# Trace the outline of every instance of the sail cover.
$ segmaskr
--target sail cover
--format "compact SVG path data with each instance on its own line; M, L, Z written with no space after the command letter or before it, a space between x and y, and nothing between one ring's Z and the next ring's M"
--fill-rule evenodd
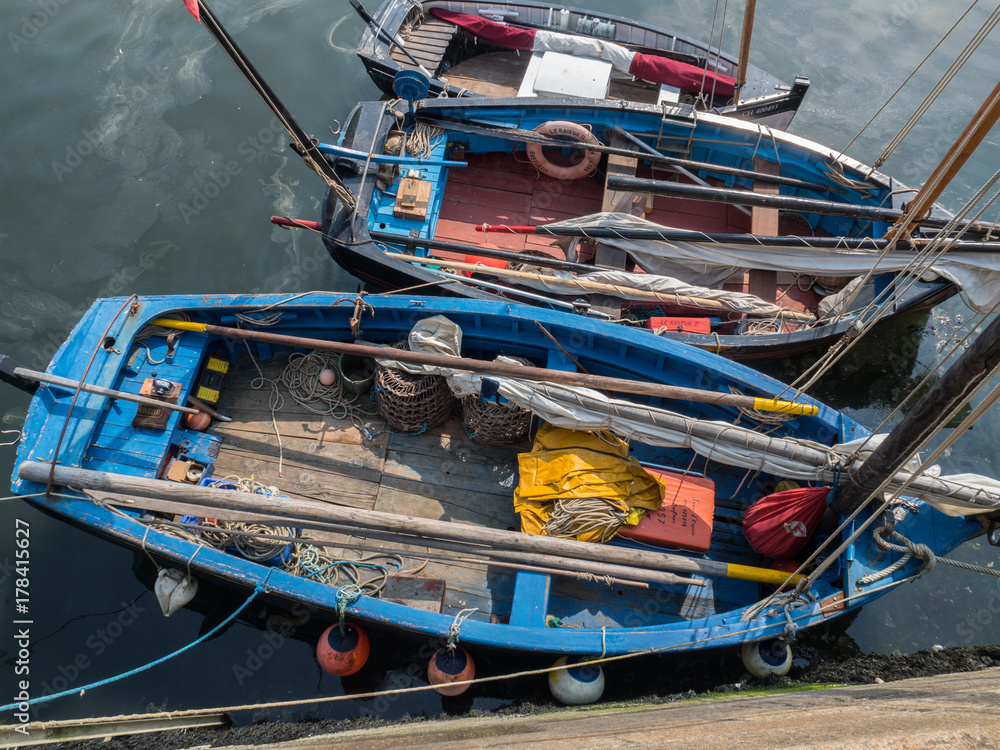
M815 276L856 277L875 269L882 272L899 271L909 268L915 257L913 252L900 250L884 254L877 249L825 249L805 247L784 247L703 242L682 242L654 239L629 239L617 237L600 239L601 243L620 249L629 254L644 271L676 278L691 284L709 287L718 286L731 276L749 269L788 271ZM920 273L923 280L931 281L941 277L959 286L977 311L988 311L1000 301L1000 253L949 252ZM549 224L553 228L609 228L672 232L682 231L621 212L604 212ZM692 239L698 238L701 233L691 231Z
M608 430L622 438L657 446L688 449L705 458L726 465L800 481L831 482L839 476L838 464L857 451L862 459L868 456L886 435L875 435L832 446L790 437L773 437L728 422L696 419L671 411L613 398L587 388L492 375L488 377L501 397L536 414L547 423L572 430ZM920 476L931 481L916 483L905 491L906 496L916 496L948 515L970 515L994 512L1000 507L1000 480L976 474L940 476L938 467L933 467ZM407 338L412 351L460 356L462 328L440 314L417 322ZM480 395L484 375L445 367L379 360L379 364L415 374L432 374L446 377L455 397ZM966 490L976 495L978 503L952 495L957 490ZM919 459L912 459L905 469L911 473L920 467Z
M620 45L600 39L538 29L526 29L495 22L479 16L451 11L440 8L431 8L430 13L443 20L454 24L479 38L510 49L532 51L550 51L601 59L611 63L617 69L654 84L664 84L689 91L708 92L725 97L733 96L736 79L695 66L661 56L631 51Z

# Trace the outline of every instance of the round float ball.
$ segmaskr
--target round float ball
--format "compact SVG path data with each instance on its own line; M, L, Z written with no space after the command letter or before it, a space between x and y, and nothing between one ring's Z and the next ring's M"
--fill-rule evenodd
M555 699L565 705L583 705L595 703L601 698L605 685L605 677L600 665L583 665L581 666L571 666L567 669L555 669L549 672L548 678L550 691ZM578 664L587 660L583 657L561 657L555 662L554 667Z
M428 681L438 693L444 696L458 696L469 688L469 684L453 685L449 683L473 679L475 675L475 666L472 658L468 651L461 647L457 647L453 653L446 647L437 650L430 659L428 666Z
M790 647L785 640L778 638L762 641L744 643L741 655L745 666L752 675L761 679L774 675L782 676L788 673L793 661Z
M211 424L211 418L207 413L199 411L195 414L185 414L184 420L185 428L200 432L206 430Z
M317 658L322 668L330 674L342 677L352 675L361 669L367 661L370 651L370 642L365 632L357 625L349 623L345 625L343 634L339 624L335 623L325 630L317 643Z
M330 386L334 384L336 377L334 370L327 368L320 371L318 378L320 383L324 386Z

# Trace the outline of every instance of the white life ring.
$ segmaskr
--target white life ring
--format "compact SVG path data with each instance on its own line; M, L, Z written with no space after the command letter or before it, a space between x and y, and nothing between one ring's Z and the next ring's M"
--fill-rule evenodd
M554 164L544 157L542 144L528 143L526 147L528 157L531 163L539 172L553 178L563 180L572 180L590 176L596 169L600 161L601 152L585 150L583 160L574 166L561 166ZM586 128L579 124L567 121L549 121L535 128L535 132L552 137L567 137L579 142L600 146L599 140Z

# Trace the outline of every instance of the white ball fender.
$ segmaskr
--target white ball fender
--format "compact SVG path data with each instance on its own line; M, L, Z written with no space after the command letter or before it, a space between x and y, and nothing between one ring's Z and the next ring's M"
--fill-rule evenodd
M742 659L745 666L752 675L762 679L772 675L782 676L788 673L792 664L792 650L786 641L777 638L764 641L743 643L742 652Z
M585 665L583 666L572 666L567 669L555 669L549 672L548 679L550 691L555 699L565 705L585 705L597 702L603 693L605 685L605 677L600 665ZM568 664L572 665L587 660L581 657L561 657L555 662L554 667L562 667Z

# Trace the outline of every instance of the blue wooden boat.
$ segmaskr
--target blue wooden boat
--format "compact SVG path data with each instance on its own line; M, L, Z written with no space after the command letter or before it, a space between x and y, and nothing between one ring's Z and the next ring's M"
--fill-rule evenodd
M359 544L372 553L386 547L403 549L401 567L381 563L390 583L382 597L363 595L347 604L346 618L381 631L444 639L458 622L462 647L531 654L594 655L766 643L856 609L917 574L923 564L916 557L892 569L900 554L878 547L872 532L887 525L883 518L862 529L863 513L834 537L816 535L799 559L826 542L829 550L861 533L827 561L806 590L771 601L772 583L788 577L750 547L741 524L746 507L789 479L831 481L830 465L811 465L798 450L827 462L831 446L868 435L864 426L806 397L806 414L772 418L769 413L711 402L735 394L768 400L783 394L783 385L736 363L665 338L568 313L498 301L400 296L354 298L327 292L292 296L204 295L99 299L78 323L43 375L27 372L3 358L4 379L35 390L22 434L12 488L45 512L111 541L150 554L161 564L244 591L263 586L263 596L280 607L308 606L315 616L335 623L341 587L289 569L287 553L261 563L204 542L197 527L232 510L198 505L206 494L260 504L259 515L235 513L242 520L285 518L283 525L329 545L334 559L359 560ZM483 445L449 411L442 426L406 431L385 426L379 416L323 414L294 400L280 378L292 354L304 354L313 342L392 345L440 315L462 330L461 355L487 361L502 353L560 376L575 371L638 382L631 390L668 385L707 391L707 402L660 395L629 395L616 385L608 424L620 435L629 435L629 455L644 466L714 486L711 539L705 552L663 547L617 537L603 545L519 533L511 494L517 483L517 454L531 449L527 439L510 445ZM402 516L405 524L435 523L451 532L530 539L628 558L635 576L678 571L677 582L631 585L620 572L611 584L556 570L567 550L540 554L552 563L514 566L488 556L504 544L464 542L457 562L436 548L431 533L379 535L376 520ZM980 523L943 514L917 499L893 507L892 530L942 555L981 532ZM165 403L218 411L231 421L214 421L208 430ZM567 389L575 420L600 393ZM677 419L681 437L698 443L692 448L650 433ZM232 491L234 475L272 488L260 495ZM508 394L509 376L488 375L474 401L488 397L487 384ZM324 526L301 508L356 514ZM284 407L270 408L269 380L285 397ZM521 384L539 399L543 383L525 379ZM365 375L346 375L354 390L364 390ZM144 393L154 399L152 407L127 400ZM318 366L312 364L304 379L313 383ZM57 494L44 496L50 474ZM177 535L178 523L188 523L188 535ZM89 391L108 388L120 398ZM221 490L204 486L222 478ZM866 577L889 569L878 581Z
M403 0L386 0L368 19L369 23L358 44L358 54L370 76L383 92L392 97L395 77L403 70L422 70L430 75L430 92L435 95L504 97L537 96L546 75L546 65L559 66L560 55L575 54L577 67L589 65L609 68L602 87L595 91L588 87L577 95L658 104L664 101L685 107L699 107L784 130L789 126L809 87L809 79L798 75L791 85L753 65L748 65L745 83L736 102L730 86L723 90L714 80L715 73L732 80L737 76L738 59L699 41L650 24L595 10L521 0L500 5L456 0L437 0L416 4ZM661 77L632 75L623 63L616 70L607 61L609 44L617 46L624 55L639 53L652 60L689 68L695 73L687 84L679 72ZM573 77L562 75L562 82L572 91ZM575 84L582 87L593 78L581 75ZM539 38L556 35L557 46Z
M438 99L418 101L409 115L405 103L361 102L348 118L339 144L321 146L358 203L348 209L328 193L320 227L328 250L339 264L360 279L393 289L420 287L428 293L483 299L499 296L624 321L736 359L761 360L826 347L864 324L935 305L962 288L983 290L1000 246L971 236L936 261L910 266L951 216L938 205L892 253L882 254L888 243L883 237L914 193L896 180L812 141L730 118L628 102L540 99ZM752 296L761 306L750 312L706 299L728 291ZM683 282L656 296L633 286L655 284L654 276ZM423 143L420 153L400 152L403 143ZM696 290L681 299L673 292L689 283ZM974 306L986 301L974 292Z

